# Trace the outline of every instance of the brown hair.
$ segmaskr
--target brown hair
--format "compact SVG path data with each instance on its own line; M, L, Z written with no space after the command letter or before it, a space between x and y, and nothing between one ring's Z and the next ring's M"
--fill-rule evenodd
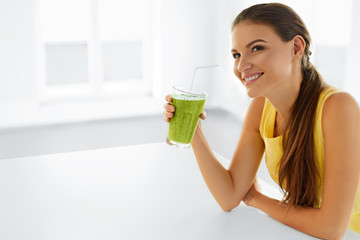
M260 4L252 6L242 11L234 20L232 26L232 31L239 22L246 21L271 26L283 41L287 42L293 39L294 36L299 35L305 40L306 46L301 61L302 80L299 94L292 108L291 118L287 123L286 130L283 140L283 154L279 166L279 184L285 194L283 200L295 206L309 206L313 207L319 205L319 201L317 197L318 179L319 175L315 160L314 143L314 125L317 105L320 94L325 87L325 85L320 75L308 59L311 54L309 48L311 39L308 31L303 21L294 10L285 5L277 3L270 3L268 4Z

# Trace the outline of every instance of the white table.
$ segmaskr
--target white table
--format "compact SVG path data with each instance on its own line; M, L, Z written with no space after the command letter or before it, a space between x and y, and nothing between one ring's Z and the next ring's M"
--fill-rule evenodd
M202 178L192 151L173 148L163 143L152 144L38 156L0 160L0 238L5 240L18 239L24 240L31 239L41 240L62 239L223 239L316 239L288 227L274 220L259 210L242 205L228 213L222 211L209 192ZM347 239L357 239L356 234L349 233Z

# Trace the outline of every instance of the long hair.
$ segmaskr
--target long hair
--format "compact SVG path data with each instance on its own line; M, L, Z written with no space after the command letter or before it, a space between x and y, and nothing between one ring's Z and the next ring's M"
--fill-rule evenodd
M285 5L277 3L255 5L244 10L234 19L232 26L232 31L239 22L247 21L259 24L264 24L272 27L281 39L286 42L292 40L294 36L299 35L303 38L306 44L301 60L301 65L302 79L299 94L291 110L291 115L290 119L287 123L285 133L283 137L283 155L279 164L279 184L285 193L283 201L287 202L295 206L318 206L319 202L317 197L317 193L319 174L315 161L314 142L314 125L318 100L321 92L326 86L318 72L308 59L311 54L309 47L311 40L309 33L303 21L294 10Z

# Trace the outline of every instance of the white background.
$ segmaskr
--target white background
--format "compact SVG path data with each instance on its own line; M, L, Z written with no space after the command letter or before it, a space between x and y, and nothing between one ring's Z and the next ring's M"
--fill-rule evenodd
M249 101L244 89L232 73L231 40L230 26L232 21L242 9L260 1L232 0L225 1L215 0L185 0L181 1L171 0L151 0L150 4L152 8L152 26L150 30L152 41L152 65L150 70L151 96L119 96L109 99L93 99L77 101L43 102L39 83L42 73L39 64L41 56L38 50L39 43L38 0L0 0L0 128L37 125L53 123L79 121L100 118L108 118L137 115L142 116L152 113L160 113L162 109L163 96L170 91L173 84L188 84L192 76L194 67L201 65L220 64L220 68L198 71L196 85L209 93L207 108L220 107L235 114L241 119L248 105ZM360 51L360 18L357 14L360 10L360 2L355 0L331 1L319 0L315 1L304 0L283 1L295 9L306 23L313 38L312 55L311 60L317 67L328 83L351 93L360 101L360 81L356 73L360 65L359 55ZM135 23L135 27L140 23Z

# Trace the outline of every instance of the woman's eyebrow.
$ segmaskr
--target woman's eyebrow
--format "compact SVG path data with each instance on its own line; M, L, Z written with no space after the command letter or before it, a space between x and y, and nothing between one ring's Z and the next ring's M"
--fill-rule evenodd
M260 39L255 39L257 40L252 41L246 45L246 48L248 48L255 43L259 42L263 42L268 43L264 40Z
M264 40L260 39L255 39L257 40L252 41L246 45L246 48L248 48L255 43L260 42L268 43ZM237 52L237 50L233 49L232 48L231 52Z

